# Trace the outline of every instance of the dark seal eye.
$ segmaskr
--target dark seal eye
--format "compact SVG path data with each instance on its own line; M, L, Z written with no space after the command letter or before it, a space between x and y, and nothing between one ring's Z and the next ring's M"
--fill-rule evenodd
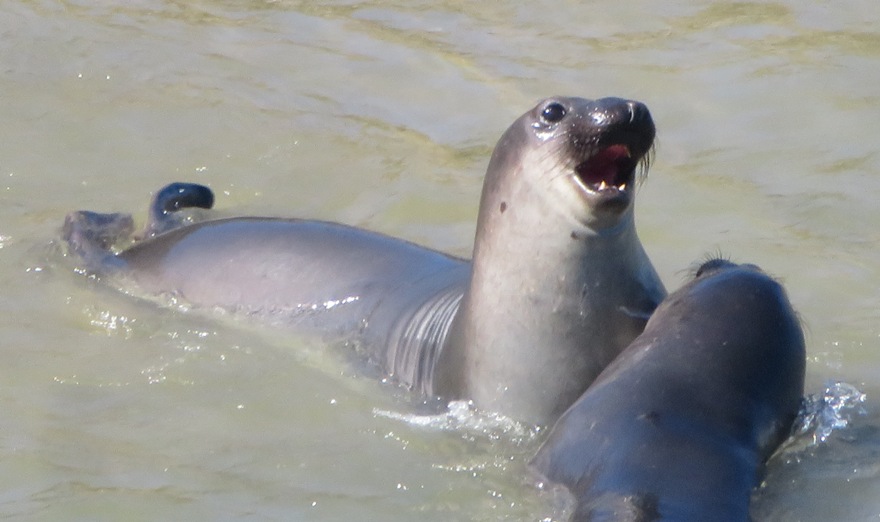
M542 111L541 116L544 121L548 123L555 123L561 121L566 114L566 110L564 106L556 101L547 105Z

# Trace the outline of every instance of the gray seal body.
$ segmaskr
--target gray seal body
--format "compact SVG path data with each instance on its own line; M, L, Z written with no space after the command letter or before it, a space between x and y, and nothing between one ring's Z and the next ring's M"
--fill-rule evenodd
M555 97L543 101L512 124L496 146L485 177L472 263L394 238L338 224L296 219L232 218L179 226L170 217L179 207L207 205L211 200L198 185L179 184L157 196L143 240L117 255L108 251L114 231L131 229L130 217L80 212L69 214L65 226L65 238L90 272L132 279L143 292L171 295L195 305L224 308L274 324L351 341L391 377L425 395L474 400L476 406L537 424L550 423L572 403L612 359L638 334L666 293L636 235L632 208L639 168L646 169L655 131L649 111L642 103L614 98L595 100Z
M797 417L803 393L805 362L804 337L798 320L781 285L755 267L714 260L704 263L695 279L668 297L651 318L644 332L599 376L589 389L562 415L530 464L546 479L566 486L577 500L574 521L748 521L750 494L759 482L764 463L790 433L792 422Z

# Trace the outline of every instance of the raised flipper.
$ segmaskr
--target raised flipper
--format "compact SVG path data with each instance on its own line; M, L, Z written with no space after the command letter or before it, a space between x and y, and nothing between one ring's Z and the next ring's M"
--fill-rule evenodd
M210 188L199 184L176 182L167 185L158 191L151 202L148 221L138 239L145 239L184 225L187 217L176 213L181 209L190 208L197 208L208 209L212 208L214 201L214 195Z

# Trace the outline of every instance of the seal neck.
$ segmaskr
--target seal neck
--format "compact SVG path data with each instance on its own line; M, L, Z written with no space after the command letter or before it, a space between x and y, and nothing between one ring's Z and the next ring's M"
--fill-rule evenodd
M628 208L615 226L594 230L575 219L543 208L545 214L529 205L491 205L482 210L478 226L471 277L437 368L442 377L434 381L451 389L434 389L434 393L450 398L472 398L477 406L492 411L503 411L517 419L540 424L551 422L571 404L614 357L641 331L647 316L657 303L647 303L644 316L627 315L642 303L633 303L627 296L643 294L646 286L661 300L664 292L636 234L632 210Z

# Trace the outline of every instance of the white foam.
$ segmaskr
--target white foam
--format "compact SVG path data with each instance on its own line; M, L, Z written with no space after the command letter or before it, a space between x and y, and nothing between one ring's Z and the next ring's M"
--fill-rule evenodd
M438 431L458 431L485 436L491 439L505 438L512 440L531 440L539 433L540 428L522 423L500 414L482 411L476 408L471 401L451 401L446 412L430 415L410 414L378 409L373 410L374 415L401 421L410 425Z

